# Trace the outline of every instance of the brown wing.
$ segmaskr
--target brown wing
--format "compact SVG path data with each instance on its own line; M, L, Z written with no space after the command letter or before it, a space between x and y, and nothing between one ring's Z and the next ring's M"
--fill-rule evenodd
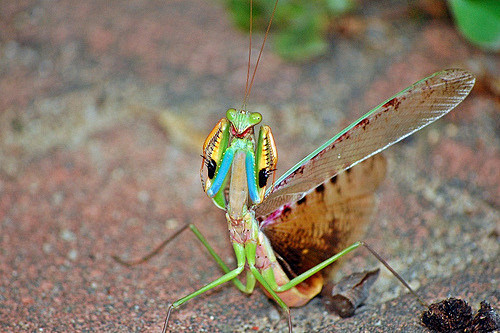
M284 206L261 222L261 227L266 236L270 239L273 249L289 267L293 274L299 274L334 255L362 237L366 225L369 221L374 210L375 199L374 192L385 176L386 162L382 155L378 154L358 164L325 182L298 201L292 204Z

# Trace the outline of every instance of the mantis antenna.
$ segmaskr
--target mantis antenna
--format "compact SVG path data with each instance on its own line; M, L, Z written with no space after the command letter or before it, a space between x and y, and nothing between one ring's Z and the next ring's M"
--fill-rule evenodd
M246 107L246 104L252 88L256 73L263 51L270 29L277 6L279 0L276 0L266 31L264 37L255 66L253 72L252 77L249 84L250 64L251 52L252 30L253 13L252 8L252 0L250 2L250 28L249 32L250 36L249 50L249 54L247 70L247 75L245 91L242 110Z

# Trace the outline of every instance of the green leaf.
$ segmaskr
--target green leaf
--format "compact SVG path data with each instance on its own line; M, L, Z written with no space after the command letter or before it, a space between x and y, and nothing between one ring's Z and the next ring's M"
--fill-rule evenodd
M500 0L448 0L448 2L458 28L465 37L472 43L479 47L487 50L496 51L500 50Z

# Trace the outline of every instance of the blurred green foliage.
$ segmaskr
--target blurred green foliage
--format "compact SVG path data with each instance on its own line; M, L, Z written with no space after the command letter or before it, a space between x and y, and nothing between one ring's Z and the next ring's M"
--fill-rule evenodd
M273 36L274 50L282 57L288 60L299 61L315 57L323 54L328 50L327 33L329 22L336 17L355 8L355 0L280 0L273 22L272 30L276 32ZM244 31L249 31L250 0L226 0L227 6L236 25ZM273 10L274 0L253 0L253 24L254 30L265 31Z
M293 61L302 61L322 55L328 50L327 33L332 21L339 16L355 9L357 0L280 0L272 25L274 51L279 54L282 58ZM458 29L473 44L486 50L500 51L500 0L447 0ZM224 0L236 26L245 31L249 31L250 0ZM253 29L262 32L266 30L275 2L274 0L253 0Z
M487 50L496 51L500 50L500 0L448 0L449 5L457 26L460 31L469 41L477 46Z

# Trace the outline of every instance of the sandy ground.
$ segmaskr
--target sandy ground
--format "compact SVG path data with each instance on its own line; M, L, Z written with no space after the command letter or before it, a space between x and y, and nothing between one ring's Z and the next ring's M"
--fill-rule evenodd
M220 3L196 0L144 1L0 1L0 331L99 332L159 331L169 303L220 276L220 271L193 236L186 232L150 262L131 269L116 264L110 255L138 258L189 221L196 224L226 261L234 263L223 215L202 192L198 173L202 140L229 107L241 105L246 73L247 36L233 28ZM372 107L421 78L437 70L454 67L466 68L478 74L479 82L469 97L452 113L385 152L390 164L387 179L379 191L379 208L366 239L430 302L450 296L465 298L476 310L483 299L499 309L500 112L498 95L492 93L500 75L500 56L473 48L457 32L450 19L411 15L405 2L364 2L355 20L362 28L350 36L333 33L328 55L299 65L285 62L266 49L248 107L261 113L273 130L280 153L279 174ZM327 313L320 298L292 311L295 332L425 332L419 324L420 305L384 270L367 301L354 317L345 320ZM287 326L276 306L259 290L246 297L228 284L200 296L173 313L171 331L240 332L282 332ZM381 266L362 250L345 261L342 274ZM159 119L167 119L168 131Z

